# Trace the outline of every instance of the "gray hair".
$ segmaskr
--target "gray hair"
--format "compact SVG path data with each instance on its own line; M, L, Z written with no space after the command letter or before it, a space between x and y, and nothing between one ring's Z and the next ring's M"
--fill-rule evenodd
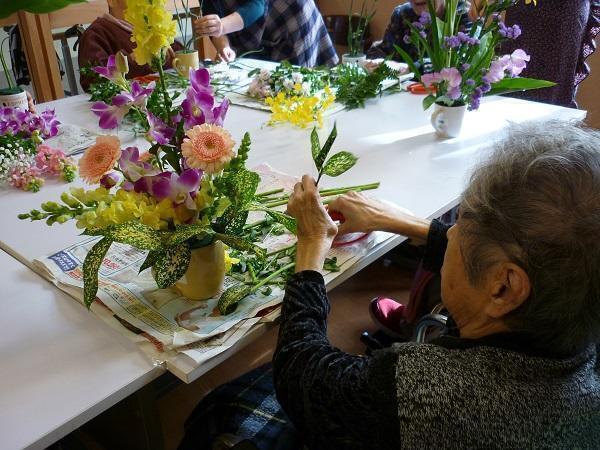
M505 323L510 330L525 333L543 348L567 354L579 351L591 343L600 342L600 132L559 121L511 125L506 137L495 145L490 159L475 169L461 202L461 229L465 238L461 247L469 280L474 286L481 282L484 274L496 261L498 249L527 272L532 286L530 297L518 308L505 317Z

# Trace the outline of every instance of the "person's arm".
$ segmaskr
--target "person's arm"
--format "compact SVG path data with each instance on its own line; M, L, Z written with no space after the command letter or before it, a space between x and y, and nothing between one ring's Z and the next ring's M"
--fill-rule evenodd
M435 218L430 224L422 262L423 264L423 268L434 273L440 273L441 268L443 263L448 241L447 236L447 232L450 227L450 225L445 224Z
M258 19L264 16L265 10L265 0L248 0L238 8L236 12L241 16L243 20L243 25L245 29L255 23Z
M274 380L278 400L309 448L400 448L395 381L395 371L397 356L393 350L389 349L374 352L371 357L360 357L345 353L331 346L327 337L327 315L330 309L323 277L316 271L302 271L294 275L288 282L282 308L281 322L277 347L273 359Z
M216 49L217 55L217 60L220 61L231 62L235 60L236 56L235 51L231 48L228 37L225 34L224 36L216 37L211 38L212 42Z

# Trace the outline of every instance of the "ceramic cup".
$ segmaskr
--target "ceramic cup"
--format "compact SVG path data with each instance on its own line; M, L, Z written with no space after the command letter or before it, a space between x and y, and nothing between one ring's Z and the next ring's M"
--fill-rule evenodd
M433 113L431 117L431 123L436 132L437 135L442 138L450 138L457 137L460 133L466 109L466 105L452 107L435 104Z
M176 53L176 57L172 60L172 65L179 74L184 77L188 77L190 68L194 69L194 70L200 67L198 51L188 53L180 52Z

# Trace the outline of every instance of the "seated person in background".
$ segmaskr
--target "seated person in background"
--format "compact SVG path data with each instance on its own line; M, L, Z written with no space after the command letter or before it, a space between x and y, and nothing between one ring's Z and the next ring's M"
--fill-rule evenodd
M412 44L405 41L405 37L410 34L410 29L406 22L413 23L418 22L422 14L428 12L427 0L409 0L408 2L398 6L394 9L382 40L374 42L367 52L367 58L372 59L385 58L391 55L394 60L403 61L401 57L396 53L394 46L396 45L400 47L404 50L415 60L417 59L417 50ZM465 30L470 29L471 23L469 18L470 2L466 0L459 0L458 11L462 13L461 22L461 28ZM435 0L438 17L443 17L445 0Z
M252 57L275 61L287 60L293 64L308 67L326 65L333 66L338 62L338 58L322 17L313 0L206 0L203 7L204 16L194 22L195 33L199 36L210 36L217 50L218 59L229 62L234 60L237 55L253 52Z
M110 13L97 18L86 30L80 38L78 57L79 68L106 65L109 57L120 51L127 57L129 65L128 78L146 75L154 72L149 65L138 66L133 57L134 43L131 42L132 24L115 16L122 16L126 0L114 0L109 2ZM83 89L87 91L90 85L95 80L94 76L81 74L80 83ZM168 52L166 68L170 68L173 52ZM184 48L176 41L171 48L175 51Z
M488 161L476 168L462 197L460 216L451 229L440 222L420 219L392 206L353 192L330 202L329 209L342 213L345 220L338 230L322 204L314 179L307 175L295 187L287 209L297 220L296 274L289 279L282 307L278 343L273 359L272 377L281 410L269 394L271 372L263 369L218 390L214 398L217 414L204 403L193 415L205 413L206 420L190 420L180 449L209 448L198 444L209 434L232 433L255 444L268 437L270 444L283 435L288 446L257 446L261 448L303 448L298 439L311 449L484 448L595 448L600 440L600 365L597 360L600 334L600 132L586 130L569 123L554 121L512 126L507 137L497 143ZM330 345L327 335L327 317L330 307L323 278L319 273L336 233L389 231L426 242L423 266L441 273L442 299L456 326L452 333L425 343L398 343L365 357L348 354ZM232 419L243 425L233 428L222 425Z

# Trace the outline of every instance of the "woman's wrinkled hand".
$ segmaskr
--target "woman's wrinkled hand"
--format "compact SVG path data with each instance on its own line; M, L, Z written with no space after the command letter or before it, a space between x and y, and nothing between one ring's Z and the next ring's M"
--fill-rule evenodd
M193 25L194 31L197 36L204 36L219 37L225 35L225 28L222 20L219 16L214 14L210 14L199 18L195 20Z
M338 230L322 203L315 180L310 176L304 175L301 182L295 185L294 190L289 199L287 212L297 220L297 236L298 240L297 251L296 271L309 270L321 270L327 253Z

